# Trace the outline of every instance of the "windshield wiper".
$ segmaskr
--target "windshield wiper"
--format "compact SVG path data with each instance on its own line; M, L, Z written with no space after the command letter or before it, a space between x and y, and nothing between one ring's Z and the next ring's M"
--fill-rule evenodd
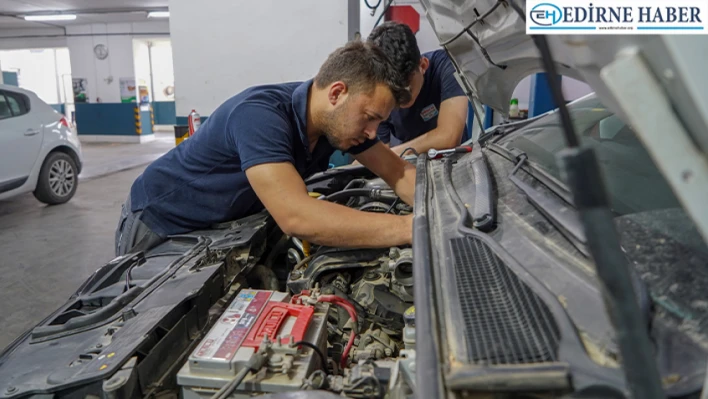
M481 231L487 231L494 227L496 220L492 207L493 200L492 185L490 174L486 161L486 157L478 146L474 151L479 154L479 158L472 163L471 167L474 179L475 187L475 197L474 206L472 212L473 223L474 227Z
M548 113L532 117L523 120L508 122L504 122L481 132L477 141L481 146L487 142L495 142L511 133L515 132L548 115ZM552 113L553 111L548 112Z
M577 211L569 207L560 200L541 192L516 176L517 171L527 162L528 158L526 153L511 150L515 154L516 162L515 166L508 177L511 182L524 193L530 203L552 222L553 225L582 253L586 256L589 256L585 233Z
M533 160L525 163L525 171L541 183L568 204L575 206L571 195L567 188L552 175L540 167L536 166ZM517 156L525 152L516 148L509 149L500 145L492 143L488 143L485 147L511 161L512 162L518 162Z

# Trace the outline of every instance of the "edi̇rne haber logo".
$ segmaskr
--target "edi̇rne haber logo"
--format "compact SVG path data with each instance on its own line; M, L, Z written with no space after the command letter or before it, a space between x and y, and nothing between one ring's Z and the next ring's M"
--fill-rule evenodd
M662 0L649 3L632 0L617 1L613 0L586 1L580 0L559 0L553 3L542 0L526 2L527 21L526 26L526 34L678 34L708 34L708 0Z

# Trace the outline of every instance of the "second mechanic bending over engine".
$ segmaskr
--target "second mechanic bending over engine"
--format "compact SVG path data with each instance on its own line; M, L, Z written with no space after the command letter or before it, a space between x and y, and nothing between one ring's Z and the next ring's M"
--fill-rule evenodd
M387 22L371 31L368 41L379 46L393 61L402 76L408 77L412 99L392 112L389 118L380 124L377 132L380 139L388 144L397 155L409 147L420 153L433 149L451 148L460 145L463 135L467 118L468 100L454 75L455 70L444 50L437 50L421 55L415 35L407 25L396 22Z

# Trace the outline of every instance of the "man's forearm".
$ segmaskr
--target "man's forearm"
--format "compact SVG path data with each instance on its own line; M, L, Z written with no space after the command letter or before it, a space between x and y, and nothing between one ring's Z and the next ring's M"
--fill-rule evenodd
M412 206L414 205L415 188L416 174L416 170L415 165L411 164L406 164L403 177L395 183L394 190L399 197L406 203Z
M300 203L297 217L285 228L281 227L289 234L308 241L321 245L337 247L362 248L378 248L409 244L412 240L412 218L388 214L374 213L355 210L338 204L308 198Z
M399 156L406 148L413 148L416 152L421 153L427 152L429 149L433 148L438 149L451 148L459 145L459 136L455 137L438 129L434 129L414 139L392 148L390 149Z

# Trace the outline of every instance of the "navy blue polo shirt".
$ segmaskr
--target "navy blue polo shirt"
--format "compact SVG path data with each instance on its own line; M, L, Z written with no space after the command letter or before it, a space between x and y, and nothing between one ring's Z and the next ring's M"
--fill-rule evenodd
M308 92L313 80L252 87L227 100L215 110L194 135L152 163L134 183L131 189L131 211L143 211L141 219L155 233L165 236L207 228L213 224L238 219L261 211L263 206L248 182L245 172L249 167L264 163L291 162L303 178L327 169L330 157L334 150L324 136L319 138L314 150L310 153L306 127L306 116ZM372 146L378 140L370 140L347 151L356 154Z
M455 69L444 50L437 50L422 54L430 61L429 66L424 75L424 82L420 92L414 103L410 108L394 110L388 119L380 124L377 133L379 139L385 143L390 143L391 147L407 142L432 130L437 127L437 119L441 103L449 98L466 95L454 77Z

